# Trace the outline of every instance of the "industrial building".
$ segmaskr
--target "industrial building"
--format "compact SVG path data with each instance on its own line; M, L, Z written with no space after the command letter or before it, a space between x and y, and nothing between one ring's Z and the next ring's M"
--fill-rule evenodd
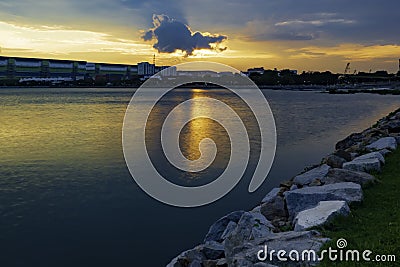
M137 65L110 64L108 63L95 63L83 61L60 60L50 59L30 58L10 57L0 56L0 80L29 81L27 80L42 81L48 81L52 79L59 81L78 81L88 79L96 80L97 79L102 79L108 82L121 81L135 78L139 76L144 77L149 77L160 71L168 68L168 66L159 66L146 62L142 62ZM168 75L176 76L176 69L168 71Z

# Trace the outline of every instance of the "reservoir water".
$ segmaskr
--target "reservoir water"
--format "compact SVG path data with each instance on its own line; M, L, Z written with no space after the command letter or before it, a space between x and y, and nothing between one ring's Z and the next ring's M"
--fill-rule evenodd
M368 94L342 95L330 95L315 91L293 91L263 90L275 117L278 137L276 157L269 176L260 189L251 195L247 190L251 172L247 172L237 187L219 201L202 207L187 209L168 206L151 198L135 184L125 164L121 142L121 132L124 113L134 89L86 88L50 89L46 88L0 89L0 266L164 266L179 253L201 242L211 223L231 211L241 209L252 209L270 189L299 172L306 166L320 162L321 158L332 151L336 142L351 133L369 127L377 120L400 106L400 96L384 96ZM181 141L183 153L191 160L199 156L198 143L202 138L211 135L219 145L216 163L204 176L193 174L185 175L160 166L161 170L169 174L174 182L187 185L203 184L208 182L222 170L229 156L230 145L223 132L213 121L204 120L193 123L183 131ZM222 90L176 89L163 100L148 121L149 129L160 127L163 118L171 107L184 100L204 96L221 98L233 106L239 105L234 96ZM161 149L157 143L156 130L150 132L148 147L154 161L162 162ZM216 108L202 106L192 112Z

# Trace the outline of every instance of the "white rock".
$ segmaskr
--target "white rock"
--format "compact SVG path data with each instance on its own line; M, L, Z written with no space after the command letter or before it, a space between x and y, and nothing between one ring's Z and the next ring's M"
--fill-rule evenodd
M295 184L306 185L310 184L311 183L317 179L321 179L325 176L326 176L330 168L331 167L326 164L322 164L324 165L319 166L304 173L296 176L293 181L294 181Z
M372 159L376 158L377 159L383 164L385 164L385 160L382 154L378 152L370 152L372 153L365 154L361 156L355 158L353 161L361 161L367 159Z
M381 163L378 158L372 158L368 159L363 159L355 160L343 164L343 169L345 169L355 171L366 172L370 172L374 171L379 172L381 171Z
M289 214L289 218L295 218L298 212L309 209L314 207L321 201L331 201L342 200L347 202L348 204L354 202L360 202L363 196L361 186L358 184L351 182L341 182L343 183L338 183L320 186L310 187L306 187L299 189L285 192L287 209Z
M356 183L362 185L368 184L369 183L375 181L375 177L365 172L361 172L343 169L336 168L332 168L329 172L328 174L321 182L325 184L331 184L343 182L351 182Z
M395 138L393 137L385 137L378 140L367 146L366 147L367 149L374 150L380 150L384 149L395 150L397 147L397 142Z
M295 225L294 230L297 231L302 231L314 227L322 225L328 222L338 215L347 215L350 213L350 209L345 201L322 201L314 208L313 208L299 212L294 221Z

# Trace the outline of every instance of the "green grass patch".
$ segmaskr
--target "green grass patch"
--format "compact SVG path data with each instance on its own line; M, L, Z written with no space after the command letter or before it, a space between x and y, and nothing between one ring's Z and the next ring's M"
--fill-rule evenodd
M324 236L331 237L332 241L326 244L323 249L330 247L336 249L336 241L341 238L347 239L347 245L346 249L353 250L357 249L361 253L365 250L369 250L373 252L369 257L374 260L375 255L396 255L396 262L367 262L363 261L357 262L332 262L325 259L320 266L400 266L400 148L397 151L386 157L386 163L381 174L377 174L378 182L363 189L364 193L364 198L363 203L351 206L351 215L347 217L341 217L337 218L320 230Z

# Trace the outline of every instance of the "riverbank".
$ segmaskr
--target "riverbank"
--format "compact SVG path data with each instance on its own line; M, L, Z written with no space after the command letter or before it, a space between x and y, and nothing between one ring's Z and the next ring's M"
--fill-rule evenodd
M305 259L300 256L302 252L311 250L317 253L331 240L330 244L334 247L336 235L321 227L330 223L337 217L344 217L354 213L350 208L354 209L355 205L365 205L369 203L364 201L364 188L375 188L370 184L379 183L380 175L376 177L372 175L381 172L385 163L385 157L395 151L400 140L400 109L379 120L374 126L359 133L354 133L336 144L336 150L322 160L320 164L306 170L268 193L257 207L249 211L239 211L233 212L221 218L211 226L202 244L181 254L172 260L168 266L180 267L187 266L282 266L282 254L277 256L276 252L281 250L286 259L285 266L295 266L314 265L318 263L317 256ZM260 257L259 253L266 245L271 253L264 258ZM372 215L382 220L380 213L385 215L385 211L377 209ZM353 235L357 235L360 228L353 225ZM380 240L380 242L388 242L398 247L388 235L389 240ZM364 241L363 249L369 249L367 237ZM397 218L395 214L393 227L399 227ZM389 175L396 175L396 169L389 170ZM393 154L394 162L399 151ZM389 195L386 203L392 203ZM293 250L299 253L290 254ZM393 162L389 157L388 163Z
M345 238L348 242L347 247L357 251L371 250L376 255L380 255L380 263L377 262L363 263L363 266L393 266L394 262L389 262L391 255L396 255L396 261L400 261L400 203L399 199L400 185L400 149L398 149L392 154L387 156L385 165L381 174L376 175L378 182L373 186L365 188L364 193L364 199L361 205L353 206L351 215L347 217L338 217L331 222L320 229L324 236L331 238L333 240L326 244L326 247L335 247L335 241L341 238ZM360 266L353 262L337 262L334 266ZM322 262L321 266L332 266L332 262L326 260Z
M362 83L356 84L282 84L274 85L260 84L256 85L261 89L276 90L303 91L324 91L334 94L372 93L395 94L400 90L400 82L393 81L389 82ZM0 89L21 88L80 88L84 89L91 88L129 88L136 89L141 86L142 82L138 83L130 84L120 84L116 85L112 84L49 84L42 84L32 85L34 84L25 85L21 84L17 85L0 85ZM188 88L211 89L218 89L223 87L221 87L211 83L190 83L179 86L178 88Z
M327 90L329 94L350 94L367 93L371 94L388 95L400 95L400 89L397 89L373 88L371 89L349 89L351 90L345 89L340 89L342 90L334 89L329 89Z

